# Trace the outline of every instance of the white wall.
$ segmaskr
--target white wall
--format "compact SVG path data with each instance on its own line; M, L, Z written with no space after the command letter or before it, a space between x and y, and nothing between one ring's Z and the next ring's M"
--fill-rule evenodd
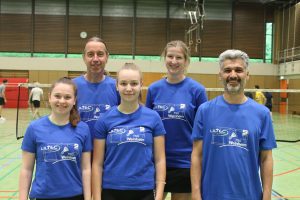
M296 61L283 63L280 64L279 68L279 72L278 72L281 77L282 75L282 79L299 79L300 77L300 60Z
M84 62L81 58L30 58L26 57L22 58L18 57L0 57L0 69L11 70L44 70L67 71L85 71L86 69ZM163 62L159 61L131 60L110 59L108 63L106 68L108 71L115 72L126 62L133 62L137 64L141 68L143 72L166 72ZM218 74L219 67L217 62L192 62L189 67L188 70L189 73L214 74ZM259 63L250 63L249 69L250 71L250 75L255 75L278 76L278 66L273 64Z

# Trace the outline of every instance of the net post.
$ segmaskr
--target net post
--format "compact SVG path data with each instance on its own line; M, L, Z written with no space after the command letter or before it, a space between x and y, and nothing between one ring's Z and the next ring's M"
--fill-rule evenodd
M17 107L16 122L16 138L17 140L21 138L23 137L19 137L18 134L18 128L19 118L19 114L20 100L20 92L21 84L18 84L18 94L17 103Z

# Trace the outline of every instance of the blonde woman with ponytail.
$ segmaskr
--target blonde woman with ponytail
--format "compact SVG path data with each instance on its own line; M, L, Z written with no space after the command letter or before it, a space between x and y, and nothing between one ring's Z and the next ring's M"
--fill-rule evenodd
M166 184L164 189L166 198L167 193L171 193L171 200L191 200L191 192L190 169L191 163L192 141L191 137L194 120L197 109L203 103L207 101L206 91L203 85L187 76L187 71L190 60L190 52L188 47L184 42L177 40L168 43L162 53L162 56L167 73L166 77L151 84L148 89L146 101L146 106L156 111L160 116L163 122L166 133L165 139L166 151Z

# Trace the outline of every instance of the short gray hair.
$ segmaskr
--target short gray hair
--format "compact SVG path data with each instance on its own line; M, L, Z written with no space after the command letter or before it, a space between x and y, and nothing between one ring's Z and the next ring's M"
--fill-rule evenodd
M219 65L221 70L223 68L223 64L225 60L230 59L242 59L244 61L245 67L247 70L248 68L249 62L249 58L247 54L244 52L240 50L233 49L229 49L225 51L219 55Z

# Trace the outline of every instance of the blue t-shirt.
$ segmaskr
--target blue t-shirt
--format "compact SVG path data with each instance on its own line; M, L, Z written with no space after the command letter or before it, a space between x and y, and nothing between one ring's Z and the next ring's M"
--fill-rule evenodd
M95 139L105 139L106 141L105 154L102 181L102 188L108 189L125 190L154 190L155 180L154 151L153 152L154 139L153 137L165 135L165 131L161 120L157 113L148 108L141 106L133 114L125 114L120 112L116 105L103 115L95 124Z
M120 97L118 92L116 89L116 80L112 78L105 75L105 79L101 82L97 83L91 83L86 80L83 75L74 79L73 80L77 86L77 103L78 109L80 113L81 120L85 122L89 125L92 136L94 133L94 125L101 115L112 107L112 106L119 105L120 101Z
M261 200L262 196L262 191L259 172L260 162L260 151L276 148L276 143L272 123L268 109L264 106L257 103L253 100L249 98L244 104L228 104L221 95L214 99L200 106L197 112L192 136L194 140L203 140L202 181L202 200L209 200L241 199L246 200Z
M82 177L81 164L82 152L90 152L92 149L89 127L83 122L78 123L77 127L73 127L69 124L62 126L54 125L49 119L47 115L30 123L26 131L22 144L22 150L33 153L35 154L36 162L36 168L34 181L33 181L30 193L30 198L58 198L69 197L83 194Z
M188 77L181 82L176 84L170 84L164 79L158 81L149 86L147 95L146 106L158 112L163 122L166 132L166 157L167 167L182 168L190 168L190 161L192 149L192 141L191 137L194 120L198 107L203 103L207 101L207 98L205 88L199 83Z

